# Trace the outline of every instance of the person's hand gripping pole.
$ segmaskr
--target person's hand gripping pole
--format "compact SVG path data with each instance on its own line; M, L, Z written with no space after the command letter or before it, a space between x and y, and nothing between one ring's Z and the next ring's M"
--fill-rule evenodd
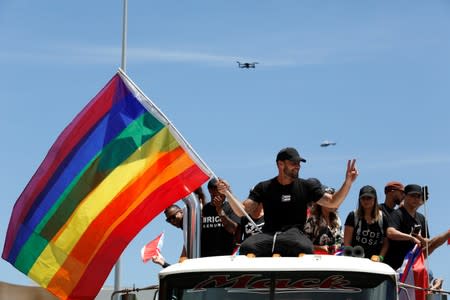
M245 210L244 206L243 205L232 193L229 185L225 180L218 178L217 179L218 181L217 186L218 190L220 193L225 195L229 201L231 207L236 215L240 217L245 216L254 227L257 231L261 232L261 230Z

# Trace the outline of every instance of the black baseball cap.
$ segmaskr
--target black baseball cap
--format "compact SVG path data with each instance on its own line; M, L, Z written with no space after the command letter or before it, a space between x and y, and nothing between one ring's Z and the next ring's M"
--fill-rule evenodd
M276 161L280 161L289 160L295 162L306 162L306 159L305 159L301 157L296 149L291 147L287 147L280 150L278 154L277 153Z
M422 194L422 189L420 185L414 184L408 184L407 186L406 184L404 191L406 195L411 194Z
M369 185L368 185L361 187L359 194L359 198L361 198L365 196L374 197L376 200L377 198L377 194L375 188Z

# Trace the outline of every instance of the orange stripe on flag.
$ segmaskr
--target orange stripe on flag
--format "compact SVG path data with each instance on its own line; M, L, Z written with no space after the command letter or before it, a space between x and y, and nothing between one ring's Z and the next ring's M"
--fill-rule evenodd
M152 165L121 193L115 198L89 226L69 255L67 259L52 279L47 288L56 294L56 290L61 291L68 295L76 285L78 281L85 271L87 266L91 259L95 256L97 251L108 238L116 226L117 226L144 200L160 186L194 164L190 158L180 146L174 150L165 154Z
M151 220L166 208L177 200L186 196L198 187L208 179L208 175L203 172L198 166L194 164L176 177L159 187L149 196L124 220L115 228L111 235L102 245L90 262L78 284L74 289L70 297L72 299L77 299L85 295L95 294L101 287L104 282L92 283L92 275L96 278L107 278L117 258L116 253L110 250L113 249L120 253L124 250L133 237Z

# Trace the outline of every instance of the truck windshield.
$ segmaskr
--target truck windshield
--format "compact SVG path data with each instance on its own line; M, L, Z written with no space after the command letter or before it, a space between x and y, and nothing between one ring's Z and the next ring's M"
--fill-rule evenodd
M219 273L206 273L175 274L168 276L161 281L160 290L160 299L180 300L215 299L246 300L279 300L296 299L300 300L331 299L345 300L358 299L379 299L396 300L395 278L387 275L369 273L313 271L315 272L277 272L255 273L232 272L227 274Z

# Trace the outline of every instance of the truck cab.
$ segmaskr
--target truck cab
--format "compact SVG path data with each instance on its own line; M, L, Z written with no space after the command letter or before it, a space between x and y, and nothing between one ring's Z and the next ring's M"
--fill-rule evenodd
M318 255L305 255L298 257L249 257L241 255L189 259L160 271L159 300L195 300L199 299L260 300L272 300L303 299L307 300L326 299L340 299L344 300L359 299L382 299L393 300L397 299L396 272L386 264L374 262L368 259L344 256Z

